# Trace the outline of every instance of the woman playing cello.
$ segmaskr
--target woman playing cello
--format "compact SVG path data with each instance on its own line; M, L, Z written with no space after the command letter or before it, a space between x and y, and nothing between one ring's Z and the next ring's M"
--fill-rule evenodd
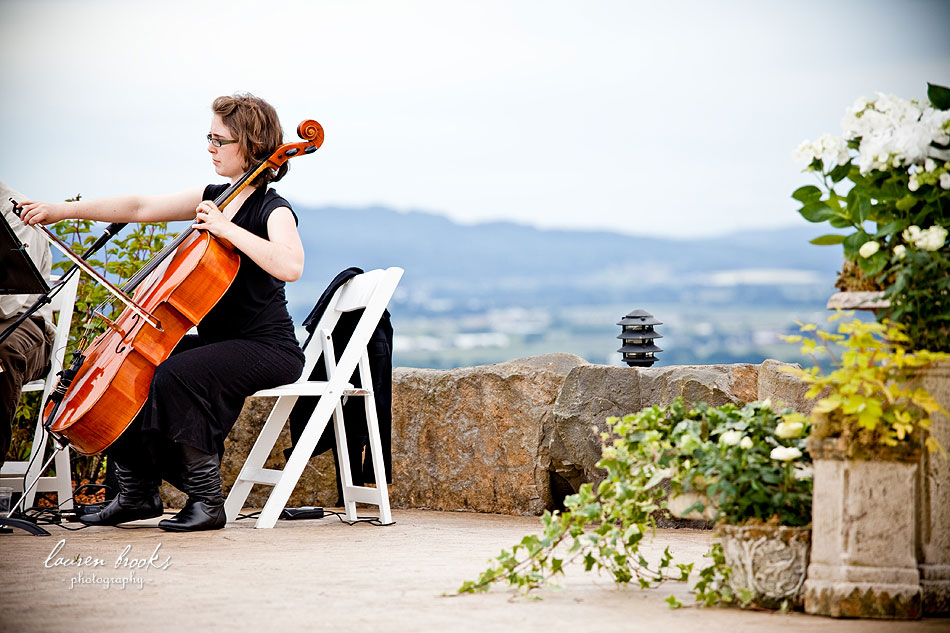
M26 224L47 224L66 219L86 219L108 222L146 222L194 220L194 226L232 244L242 260L236 277L222 298L197 326L197 335L188 335L156 369L144 408L109 450L120 488L115 498L100 511L78 517L86 525L111 525L159 516L164 512L158 489L163 478L189 495L186 505L175 517L159 522L160 528L171 531L191 531L223 528L225 522L220 465L225 440L242 407L245 398L259 390L295 381L302 372L304 356L298 345L284 295L285 282L297 280L303 272L304 254L291 205L267 185L286 174L287 164L276 170L265 170L222 211L213 202L229 185L213 185L168 195L119 197L66 203L24 202L22 217ZM242 93L216 98L207 146L217 174L236 182L252 164L271 154L282 143L283 133L274 107L252 95Z

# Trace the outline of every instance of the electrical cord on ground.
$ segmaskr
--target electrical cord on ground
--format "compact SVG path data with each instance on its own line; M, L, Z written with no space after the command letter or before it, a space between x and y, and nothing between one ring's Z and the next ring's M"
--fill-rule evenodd
M63 520L63 514L59 507L45 507L34 506L19 513L19 517L27 520L39 526L56 526L69 531L74 531L84 529L90 526L82 525L75 527L67 526Z
M111 488L103 484L86 484L78 485L72 492L72 496L52 507L43 507L34 505L30 508L21 510L19 514L23 518L41 526L54 525L69 531L74 531L84 529L91 526L83 525L72 527L64 524L71 521L80 514L80 510L87 508L93 504L82 504L76 500L76 495L80 494L87 489L102 489L107 493ZM69 501L74 502L74 510L64 510L62 506Z
M323 516L319 517L309 517L305 520L311 520L319 518L323 518L328 515L332 515L342 522L348 525L354 525L358 523L364 523L380 527L390 526L395 524L395 522L387 523L382 523L378 517L359 517L354 521L350 521L344 518L346 512L338 512L328 509L322 508ZM236 520L253 519L258 518L262 511L257 511L246 514L239 514ZM299 516L292 518L281 516L279 520L300 520Z
M325 510L325 514L334 515L343 523L350 525L354 525L358 523L365 523L379 527L383 527L395 525L395 521L388 523L382 523L379 517L359 517L359 515L355 521L349 521L343 517L347 516L343 513L330 510Z
M257 518L260 514L260 510L246 514L238 514L236 520L240 520Z

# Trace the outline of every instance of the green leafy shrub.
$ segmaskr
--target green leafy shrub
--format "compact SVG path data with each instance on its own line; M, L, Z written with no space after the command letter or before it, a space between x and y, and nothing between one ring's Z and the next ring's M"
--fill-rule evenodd
M572 562L582 563L585 570L607 571L619 585L635 581L644 589L668 580L687 581L694 565L675 564L668 548L654 565L640 553L641 543L655 528L654 511L667 506L660 482L671 479L674 492L698 490L715 503L717 519L724 522L785 521L795 526L810 522L811 502L811 480L803 444L807 421L790 411L783 415L773 412L769 402L713 408L701 403L688 409L679 398L667 407L650 407L634 415L607 419L607 431L601 434L602 458L598 464L607 474L596 490L589 483L565 500L565 512L544 512L541 535L530 535L492 560L476 581L466 581L459 589L460 594L484 591L498 581L527 592L551 582ZM724 582L729 572L715 548L710 554L714 565L702 571L695 591L700 604L734 599ZM776 450L790 452L780 457L774 454ZM678 600L670 599L671 607L679 606Z
M679 419L670 415L673 426L668 449L672 455L672 485L674 492L695 491L708 498L715 511L714 518L721 523L737 525L768 522L790 526L803 526L811 523L811 501L812 495L811 462L804 442L809 430L806 417L789 410L779 414L773 411L769 400L739 407L729 404L716 408L700 403Z
M913 348L950 353L950 249L944 247L933 251L909 244L903 251L899 250L891 267L895 282L886 289L884 296L890 301L890 308L883 312L884 316L903 325Z

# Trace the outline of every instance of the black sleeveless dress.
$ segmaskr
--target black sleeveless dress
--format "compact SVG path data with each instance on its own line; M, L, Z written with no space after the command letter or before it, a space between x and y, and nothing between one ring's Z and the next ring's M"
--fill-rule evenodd
M157 451L163 462L167 457L157 444L167 449L173 443L183 443L206 453L223 455L224 441L238 417L246 397L259 390L295 381L301 374L305 358L296 339L284 292L284 283L260 268L253 260L239 252L241 262L237 276L225 294L197 327L198 335L187 335L168 359L158 366L151 384L149 396L141 412L109 452L121 463L139 458L141 450ZM276 208L291 206L272 189L258 188L244 203L231 222L267 240L267 219ZM202 199L214 200L228 185L208 185Z

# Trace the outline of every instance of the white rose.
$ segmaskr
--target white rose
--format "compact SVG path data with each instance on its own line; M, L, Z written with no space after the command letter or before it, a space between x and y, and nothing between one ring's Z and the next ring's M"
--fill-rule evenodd
M894 255L899 259L903 259L906 255L906 246L902 245L896 245L893 250Z
M946 190L950 188L950 172L946 172L941 175L939 181L940 187Z
M908 189L911 191L917 191L920 185L917 179L916 174L915 174L910 177L908 185Z
M914 244L923 250L932 251L937 251L945 244L948 233L947 229L939 226L933 226L921 233L920 237Z
M799 449L792 447L775 447L770 453L770 457L775 460L782 461L791 461L801 457L802 453Z
M868 258L877 253L880 247L879 243L873 240L864 243L860 248L859 253L863 258Z
M901 233L906 242L914 242L920 237L921 231L919 227L915 225L911 225L905 230Z
M728 431L722 434L719 439L720 443L731 446L737 445L741 440L743 436L739 431L731 430L733 431Z
M800 422L782 421L776 426L775 435L784 439L788 439L800 437L804 429L804 425Z
M753 441L750 437L746 436L742 438L739 444L740 448L747 450L752 448L754 445Z
M926 158L924 165L925 171L930 172L934 171L936 169L936 165L935 161L931 158Z

